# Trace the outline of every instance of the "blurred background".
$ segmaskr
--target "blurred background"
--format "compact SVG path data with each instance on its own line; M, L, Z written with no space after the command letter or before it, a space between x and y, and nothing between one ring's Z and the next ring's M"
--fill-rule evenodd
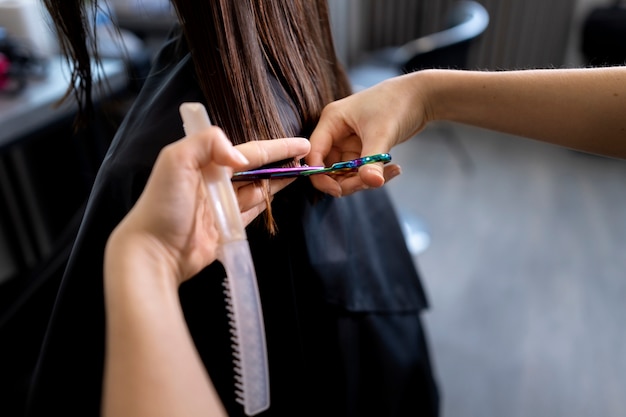
M594 156L525 139L448 123L439 123L392 151L393 159L402 165L404 174L387 185L406 232L407 243L422 274L431 304L425 316L436 373L442 392L442 417L473 416L625 416L626 408L626 161ZM116 127L141 86L153 56L175 21L169 1L110 1L112 15L97 18L105 58L97 97L98 122L86 128L73 130L74 105L52 106L62 95L68 78L37 2L33 0L0 0L0 376L0 416L20 404L20 393L27 380L59 280L92 183ZM583 0L329 0L337 50L357 90L404 71L433 67L493 70L621 65L626 58L626 10L619 1ZM117 24L123 31L110 31Z

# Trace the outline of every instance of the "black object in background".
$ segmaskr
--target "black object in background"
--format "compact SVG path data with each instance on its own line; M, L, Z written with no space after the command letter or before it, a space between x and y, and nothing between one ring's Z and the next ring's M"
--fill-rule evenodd
M612 2L606 6L594 7L583 21L581 49L587 65L592 66L600 66L623 65L626 63L626 1L619 0Z

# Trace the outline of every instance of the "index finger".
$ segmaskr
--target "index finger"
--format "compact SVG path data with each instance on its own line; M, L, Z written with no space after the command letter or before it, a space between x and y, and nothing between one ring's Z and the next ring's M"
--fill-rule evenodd
M312 166L318 166L325 165L325 160L331 151L332 147L343 140L354 135L354 129L348 123L340 109L338 102L334 102L327 105L322 112L319 122L310 137L311 149L306 159L308 164Z
M248 160L248 164L243 168L252 169L266 165L270 163L288 159L298 160L304 157L309 151L311 146L308 140L304 138L279 138L281 139L263 140L252 141L237 145L235 148L243 154Z
M212 126L200 132L185 137L164 147L161 153L161 157L165 159L167 154L176 160L176 164L182 167L186 166L191 169L200 169L212 163L237 168L245 166L248 162L245 156L238 151L227 138L225 134L219 127Z

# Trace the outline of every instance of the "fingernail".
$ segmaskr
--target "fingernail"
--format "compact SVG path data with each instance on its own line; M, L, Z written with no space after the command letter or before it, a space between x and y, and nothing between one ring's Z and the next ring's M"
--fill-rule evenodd
M242 165L249 164L249 162L247 158L240 152L237 149L233 148L232 148L232 154L235 159Z
M398 171L392 171L389 177L386 181L389 181L401 175L401 170L396 170Z
M340 190L333 190L328 192L330 195L336 198L339 198L343 195L342 194Z

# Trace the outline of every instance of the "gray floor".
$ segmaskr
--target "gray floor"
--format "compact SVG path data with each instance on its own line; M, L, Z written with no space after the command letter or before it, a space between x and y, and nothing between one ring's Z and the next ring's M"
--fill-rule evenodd
M441 124L391 151L394 160L403 166L403 175L386 185L404 218L424 221L431 238L430 246L416 258L430 296L431 308L425 315L437 373L443 396L443 417L485 417L626 416L626 162L585 154L533 141L471 128ZM446 141L447 129L451 129L458 139ZM469 162L463 158L463 147L469 152Z

